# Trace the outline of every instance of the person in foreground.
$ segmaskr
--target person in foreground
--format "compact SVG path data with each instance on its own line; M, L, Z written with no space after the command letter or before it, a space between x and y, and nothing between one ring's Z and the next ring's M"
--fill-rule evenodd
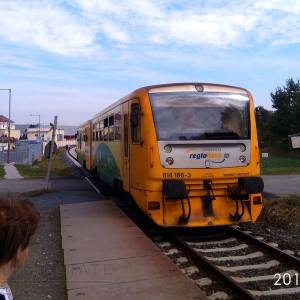
M0 199L0 300L13 300L12 293L8 284L9 279L22 265L26 260L28 256L30 240L36 230L39 219L39 213L31 202L24 200L6 200Z

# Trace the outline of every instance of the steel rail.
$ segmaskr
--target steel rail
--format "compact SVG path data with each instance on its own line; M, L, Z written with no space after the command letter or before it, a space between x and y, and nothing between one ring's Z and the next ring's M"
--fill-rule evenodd
M248 243L266 253L276 258L280 261L297 269L300 270L300 259L292 255L288 254L277 248L268 244L267 243L257 239L250 235L232 226L228 226L225 230L226 230L228 234L242 240L247 243Z
M249 300L254 300L259 299L251 294L247 289L243 288L240 284L235 281L228 275L217 267L202 255L188 245L185 241L180 238L175 236L170 236L172 237L168 237L177 247L183 251L186 256L188 256L199 269L203 269L204 266L206 269L205 271L211 272L217 278L219 283L225 287L223 288L230 288L234 294L238 299Z
M67 150L68 154L74 159L77 161L79 160L72 154L71 154L70 150L75 147L77 146L69 146Z

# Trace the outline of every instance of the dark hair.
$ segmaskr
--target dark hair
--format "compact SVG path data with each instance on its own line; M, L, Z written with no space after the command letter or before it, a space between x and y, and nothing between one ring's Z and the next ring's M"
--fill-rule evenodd
M36 230L38 224L39 218L39 213L31 202L26 200L6 200L0 199L0 266L5 264L15 258L18 250L20 247L23 250L27 248L29 244L30 240L32 236Z

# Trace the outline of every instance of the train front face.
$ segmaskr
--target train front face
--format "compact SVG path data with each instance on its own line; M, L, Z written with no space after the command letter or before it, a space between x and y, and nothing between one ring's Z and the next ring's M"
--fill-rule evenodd
M194 85L154 88L148 91L156 134L158 158L160 162L160 168L149 171L153 179L160 180L161 184L160 188L162 200L162 215L156 220L164 226L209 226L231 224L256 220L261 211L263 202L262 200L263 182L260 176L259 152L258 145L253 102L252 97L248 91L238 88L206 84L202 85Z

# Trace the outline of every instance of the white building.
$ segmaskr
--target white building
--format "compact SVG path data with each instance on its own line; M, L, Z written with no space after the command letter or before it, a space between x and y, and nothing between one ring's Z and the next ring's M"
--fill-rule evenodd
M52 128L50 127L45 127L31 126L26 129L27 140L37 140L50 141L52 138ZM64 140L64 129L59 129L59 127L56 131L55 140L55 142L59 142Z
M0 137L8 137L9 121L9 119L2 115L0 115ZM21 138L20 137L20 130L16 129L15 126L15 122L11 120L10 121L10 137L17 139Z
M37 141L41 140L45 146L52 138L52 128L50 127L42 127L44 126L39 127L38 125L31 125L31 126L27 128L25 134L26 134L29 141L33 141L33 140ZM76 143L75 137L73 138L69 136L65 136L64 131L64 129L58 128L56 130L55 139L55 143L56 143L58 147L64 147L67 145L75 145Z

